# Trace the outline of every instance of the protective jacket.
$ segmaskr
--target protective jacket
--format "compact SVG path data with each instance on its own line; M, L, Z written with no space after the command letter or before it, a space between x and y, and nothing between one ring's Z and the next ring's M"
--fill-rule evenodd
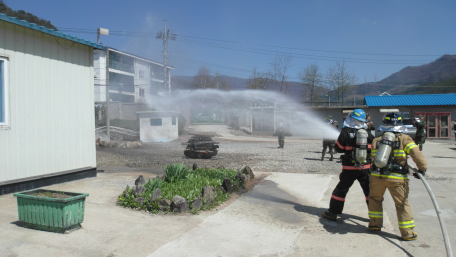
M427 169L427 163L422 153L417 146L414 141L410 136L405 134L400 133L396 135L395 142L399 141L399 147L396 149L393 148L393 162L401 166L403 170L407 170L407 155L410 155L413 160L416 164L419 170L426 171ZM384 175L377 172L373 171L371 175L376 176L391 178L402 179L407 179L407 174L400 174L404 172L395 172L393 171L389 174ZM381 136L374 139L372 143L372 150L371 154L372 158L376 157L378 149L378 142L382 140Z
M356 144L356 137L357 129L350 128L348 127L344 127L341 132L336 142L335 149L337 152L345 154L341 157L342 161L343 169L348 170L359 170L366 169L370 168L371 164L370 152L371 152L372 145L371 145L374 138L372 134L368 133L368 139L367 137L368 145L368 157L363 164L357 163L355 156Z

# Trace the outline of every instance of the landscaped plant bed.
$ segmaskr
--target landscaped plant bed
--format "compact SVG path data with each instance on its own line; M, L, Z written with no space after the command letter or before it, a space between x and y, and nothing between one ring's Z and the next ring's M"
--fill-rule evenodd
M41 230L62 233L67 233L80 228L84 218L85 203L85 199L89 194L43 189L35 189L27 191L13 194L17 199L19 220L23 223L24 227Z
M128 187L118 198L117 204L129 208L145 210L154 213L161 211L165 212L184 213L188 212L195 213L201 210L206 210L214 207L230 198L230 194L242 188L254 177L253 173L248 165L241 171L219 168L215 169L209 168L195 168L191 169L183 164L170 164L165 167L163 176L150 179L146 182L142 175L137 178L133 188Z

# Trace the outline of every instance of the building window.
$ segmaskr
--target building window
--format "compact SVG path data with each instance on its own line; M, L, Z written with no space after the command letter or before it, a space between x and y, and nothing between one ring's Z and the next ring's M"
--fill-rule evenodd
M173 116L172 119L172 125L176 125L176 116Z
M140 97L144 97L145 95L145 89L139 89L139 95Z
M117 52L109 51L109 67L115 69L127 72L133 73L134 71L134 58L133 58L129 56L118 53Z
M144 77L144 71L139 71L139 79L143 79Z
M0 58L0 127L4 126L8 126L8 59L1 57Z
M150 125L153 126L162 126L162 119L160 118L154 118L156 119L151 119L150 121Z

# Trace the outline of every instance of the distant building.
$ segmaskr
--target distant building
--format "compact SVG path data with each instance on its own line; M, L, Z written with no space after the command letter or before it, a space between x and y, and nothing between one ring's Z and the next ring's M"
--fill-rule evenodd
M96 175L96 159L94 123L95 117L93 104L94 100L93 96L94 86L93 49L105 51L106 47L38 25L0 14L0 103L0 195Z
M423 94L421 95L393 95L371 96L365 96L364 105L354 106L308 107L321 115L322 119L330 115L341 124L346 116L354 109L360 108L371 115L375 127L378 127L382 122L383 116L390 112L400 112L404 119L410 119L421 115L425 117L427 138L451 138L454 133L451 132L452 121L456 120L456 94Z
M95 102L106 102L106 81L109 81L110 100L125 103L145 103L145 97L149 94L156 94L163 91L168 91L164 84L164 64L150 60L115 49L107 47L107 51L94 51L94 68L96 73L95 84ZM168 73L168 81L171 86L171 81L170 70L175 69L167 65ZM108 74L106 71L108 68Z

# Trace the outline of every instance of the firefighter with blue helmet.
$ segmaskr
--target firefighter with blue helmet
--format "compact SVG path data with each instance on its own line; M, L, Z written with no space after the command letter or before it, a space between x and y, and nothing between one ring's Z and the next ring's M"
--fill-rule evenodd
M371 144L374 136L366 132L366 113L361 109L354 109L344 121L344 126L335 144L335 150L340 153L344 153L341 157L342 163L342 171L339 177L339 182L334 190L333 190L328 210L322 213L322 217L335 221L338 214L342 214L346 196L350 188L356 180L360 183L368 205L369 187L369 171L371 164L370 154Z
M427 163L422 153L417 145L411 137L406 134L407 130L403 125L401 116L396 113L388 113L383 120L383 124L377 129L384 134L374 139L372 145L372 157L374 160L371 170L370 183L369 208L369 214L370 220L368 228L374 231L380 231L383 225L383 209L382 204L386 188L390 192L396 207L399 229L403 240L409 241L417 239L417 234L414 230L415 225L411 208L408 202L409 188L407 157L409 155L416 164L420 173L424 176L427 169ZM417 178L420 177L414 173L413 175Z

